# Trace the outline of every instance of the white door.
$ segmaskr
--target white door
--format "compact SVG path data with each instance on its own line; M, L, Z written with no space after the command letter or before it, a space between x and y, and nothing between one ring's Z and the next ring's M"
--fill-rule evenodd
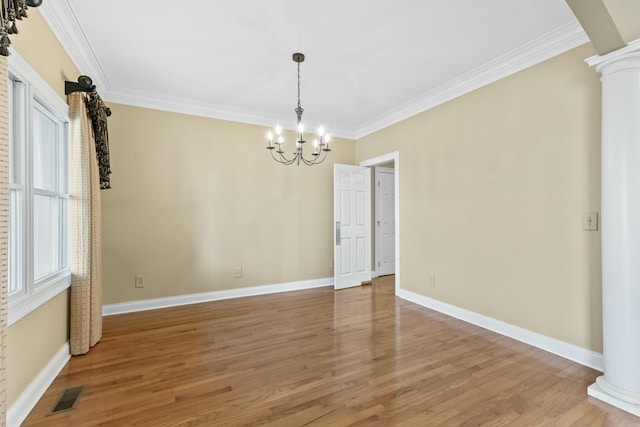
M339 289L361 285L362 282L371 280L371 170L366 167L334 164L334 289Z
M375 271L377 276L395 274L395 184L394 169L390 168L375 167L375 219Z

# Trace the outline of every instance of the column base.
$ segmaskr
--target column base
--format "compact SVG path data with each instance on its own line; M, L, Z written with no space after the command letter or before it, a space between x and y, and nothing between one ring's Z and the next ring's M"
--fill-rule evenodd
M640 418L640 401L639 396L627 392L609 384L604 379L604 375L597 378L595 383L588 387L588 395L634 415Z

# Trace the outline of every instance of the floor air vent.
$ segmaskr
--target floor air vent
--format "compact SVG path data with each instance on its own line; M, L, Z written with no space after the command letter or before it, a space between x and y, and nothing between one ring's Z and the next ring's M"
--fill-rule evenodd
M66 411L72 410L76 407L78 400L83 391L84 386L80 386L65 390L62 394L57 402L51 411L48 415L51 415Z

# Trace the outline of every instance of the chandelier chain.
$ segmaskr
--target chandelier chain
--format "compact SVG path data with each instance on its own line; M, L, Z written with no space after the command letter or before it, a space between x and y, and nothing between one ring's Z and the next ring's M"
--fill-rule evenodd
M300 62L298 62L297 65L297 72L298 94L297 98L298 102L298 108L301 108L300 93Z

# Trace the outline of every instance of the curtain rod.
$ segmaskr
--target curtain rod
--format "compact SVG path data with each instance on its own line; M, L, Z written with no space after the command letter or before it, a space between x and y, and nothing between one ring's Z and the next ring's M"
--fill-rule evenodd
M94 92L96 87L93 83L91 78L85 75L78 76L78 82L65 81L65 96L75 92ZM105 106L105 112L107 116L111 116L111 110Z
M68 95L74 92L82 91L85 92L89 92L95 89L95 84L94 86L92 80L89 76L82 75L78 77L78 82L65 81L65 95Z

